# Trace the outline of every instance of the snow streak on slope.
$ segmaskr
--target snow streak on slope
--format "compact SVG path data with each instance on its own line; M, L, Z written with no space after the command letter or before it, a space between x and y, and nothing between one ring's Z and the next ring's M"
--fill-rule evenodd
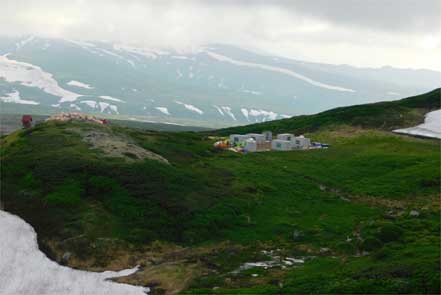
M220 115L224 116L224 113L220 107L216 105L213 105L214 109L215 107L216 109L219 113Z
M25 100L21 99L19 91L15 91L11 93L7 93L6 96L0 96L0 100L7 103L28 104L29 105L39 105L40 103L35 101L29 100Z
M210 57L219 61L226 62L237 65L242 66L256 68L269 71L281 73L299 79L308 83L315 86L328 89L337 91L350 92L355 92L355 90L338 86L331 85L319 82L312 79L303 75L297 73L291 70L274 66L267 65L255 63L241 61L230 58L210 51L206 51L206 54L210 56Z
M126 284L120 284L108 281L107 279L131 275L137 271L138 267L117 272L109 271L98 273L75 270L67 267L61 266L47 258L38 248L36 233L32 227L20 218L4 211L0 210L0 230L1 234L0 243L0 295L27 295L31 294L48 295L92 295L96 294L115 295L125 294L128 295L145 295L149 290L148 288L133 286Z
M27 44L35 39L35 36L29 36L29 37L20 41L15 44L16 45L16 49L18 50L22 48Z
M436 111L430 112L426 114L425 121L424 123L417 126L403 129L394 130L394 132L399 133L420 136L441 139L441 109Z
M98 96L101 98L107 100L119 102L126 102L120 99L109 96Z
M223 112L224 113L228 115L235 121L237 121L237 120L233 112L232 111L231 107L227 106L221 106L221 108Z
M197 113L201 115L204 113L202 110L198 108L193 105L189 104L185 104L185 103L179 101L175 101L177 104L182 105L187 109L193 112Z
M47 93L56 96L61 97L59 103L76 101L75 100L82 95L64 89L59 86L57 82L50 73L44 71L39 67L31 64L10 59L5 55L0 56L0 79L3 79L8 82L19 82L21 85L31 87L36 87L41 89Z
M69 82L68 81L67 85L83 88L87 89L91 89L95 88L93 87L88 84L73 80Z
M169 115L170 115L170 114L167 108L165 107L157 107L155 108L164 114Z

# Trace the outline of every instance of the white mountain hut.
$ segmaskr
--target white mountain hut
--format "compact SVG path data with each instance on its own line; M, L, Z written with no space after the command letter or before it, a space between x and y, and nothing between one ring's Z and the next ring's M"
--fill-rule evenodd
M244 151L247 152L256 152L257 150L257 141L252 138L250 138L245 141Z
M292 141L277 139L271 142L271 148L272 150L281 151L291 151L293 146Z

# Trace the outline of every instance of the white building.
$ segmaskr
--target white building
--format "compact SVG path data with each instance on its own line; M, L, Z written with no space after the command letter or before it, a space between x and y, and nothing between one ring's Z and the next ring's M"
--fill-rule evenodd
M245 135L249 137L247 138L251 138L254 139L257 143L258 144L264 143L265 141L265 135L263 134L250 133Z
M272 150L283 151L287 151L292 150L292 141L277 139L278 140L274 140L271 142L271 146Z
M249 137L247 135L233 134L234 135L230 135L230 139L229 141L231 146L235 146L244 144L245 142Z
M302 149L308 148L311 146L311 142L309 138L305 138L302 134L302 136L295 137L293 141L293 148Z
M291 141L295 138L294 134L284 133L286 134L278 134L277 137L278 140Z
M266 131L262 132L262 135L264 135L266 141L272 141L273 137L272 139L272 132L270 131Z
M244 151L247 152L256 152L257 150L257 143L255 139L250 138L245 141Z

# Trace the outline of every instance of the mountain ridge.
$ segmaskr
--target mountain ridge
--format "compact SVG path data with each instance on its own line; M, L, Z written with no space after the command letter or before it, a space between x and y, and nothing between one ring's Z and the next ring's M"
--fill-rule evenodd
M228 45L209 45L185 53L169 49L165 50L137 47L106 42L81 41L58 39L47 39L35 37L23 40L0 38L0 52L2 56L0 75L0 93L2 107L10 112L16 110L48 113L77 110L93 113L102 113L115 116L138 117L144 120L182 122L200 126L223 127L229 125L239 125L278 119L295 115L313 113L339 106L389 99L420 93L438 87L439 72L396 69L369 69L305 62L278 57L261 55ZM35 105L21 104L31 100ZM404 81L415 83L409 86ZM35 80L37 73L40 78Z

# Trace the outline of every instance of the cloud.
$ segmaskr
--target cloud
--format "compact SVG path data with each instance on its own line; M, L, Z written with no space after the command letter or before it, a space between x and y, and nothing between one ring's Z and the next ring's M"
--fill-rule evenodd
M365 1L349 0L330 1L326 0L309 1L305 0L144 0L19 0L0 0L3 16L0 34L15 35L31 33L42 36L97 40L109 40L127 43L139 43L151 46L186 48L211 43L226 43L277 54L283 54L294 58L339 63L353 63L361 65L378 65L389 64L401 66L441 68L441 62L429 61L435 58L436 49L441 49L441 0L369 0Z

